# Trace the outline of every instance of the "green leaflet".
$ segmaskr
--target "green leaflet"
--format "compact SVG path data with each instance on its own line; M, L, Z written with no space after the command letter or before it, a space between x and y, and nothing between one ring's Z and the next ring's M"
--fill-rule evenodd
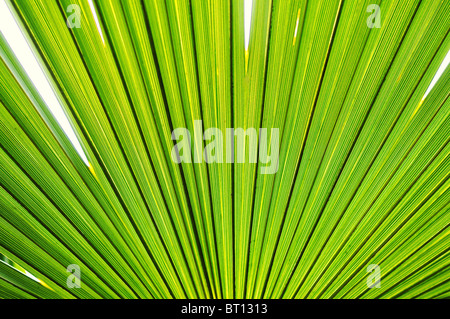
M253 0L249 48L245 51L244 0L134 0L94 1L103 41L87 0L7 0L33 49L89 160L89 166L82 161L1 34L0 43L0 254L37 277L41 283L0 262L0 298L448 298L450 293L449 273L450 131L450 72L447 68L427 98L422 98L450 48L450 2L437 0L373 1ZM247 162L236 163L240 144L225 134L227 128L279 129L278 172L262 175L263 162L250 163L249 138L243 151ZM217 127L223 134L223 153L232 144L235 162L175 163L170 155L175 144L171 133L179 127L191 131L191 158L201 158L205 147L213 141L202 138L205 130ZM381 268L381 289L367 288L367 267L373 263ZM80 266L82 289L70 289L66 283L71 263ZM381 28L368 28L369 5L380 5ZM80 28L68 28L69 4L80 7ZM257 150L263 149L264 137L257 136ZM195 132L195 122L202 120L203 132Z

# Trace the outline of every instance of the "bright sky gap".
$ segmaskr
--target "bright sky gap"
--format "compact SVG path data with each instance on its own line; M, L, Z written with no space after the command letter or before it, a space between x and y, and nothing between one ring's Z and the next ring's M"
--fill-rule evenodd
M38 61L32 51L7 5L5 0L0 0L0 31L3 35L22 66L54 117L60 125L63 130L84 162L89 166L89 162L73 129L57 98Z
M295 45L297 35L298 31L299 22L300 14L300 9L298 9L296 24L295 28L294 35L293 45Z
M92 0L88 0L89 5L93 16L99 33L101 37L103 44L105 44L104 38L102 32L99 21L95 8L94 4Z
M450 50L449 50L446 55L446 56L438 69L429 86L422 99L422 101L425 99L437 82L439 78L440 78L450 62Z
M13 262L8 258L0 252L0 262L13 269L18 272L35 281L39 283L41 283L41 281L33 275L21 267L19 266L15 267L14 265L18 265L17 264ZM5 259L6 261L3 260Z
M249 42L250 34L251 21L253 0L244 0L244 21L245 41L245 50L248 51Z

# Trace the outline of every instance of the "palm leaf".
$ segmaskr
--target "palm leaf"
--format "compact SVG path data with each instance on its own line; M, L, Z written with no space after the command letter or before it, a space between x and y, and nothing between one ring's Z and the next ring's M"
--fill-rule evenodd
M450 2L437 0L373 1L253 0L249 46L245 41L245 0L143 0L103 1L65 0L6 1L37 58L86 155L87 163L76 150L2 34L0 41L0 298L444 298L449 296L450 123L450 70L445 70L430 93L429 86L450 49ZM215 151L232 157L235 163L213 162L174 163L171 156L174 128L187 128L191 133L192 159L201 158L208 142L196 128L199 120L205 130L217 127L223 134L223 148ZM257 150L273 154L271 128L279 129L278 172L264 175L262 168L269 164L248 162L252 155L249 138L244 146L225 134L227 128L268 128L268 141L261 135L256 136ZM82 289L72 289L67 285L68 265L80 266ZM367 266L375 264L381 268L381 289L369 289ZM372 4L380 5L381 28L369 28L367 7ZM79 6L81 28L67 28L70 4ZM238 163L237 153L244 147L246 162Z

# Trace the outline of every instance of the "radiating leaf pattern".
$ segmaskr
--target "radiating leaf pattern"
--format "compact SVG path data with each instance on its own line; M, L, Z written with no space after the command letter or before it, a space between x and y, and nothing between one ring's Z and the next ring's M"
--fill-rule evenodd
M101 31L101 36L87 0L7 0L40 61L90 161L86 166L49 110L2 35L0 41L0 258L0 298L450 298L450 100L450 72L448 67L427 97L423 97L450 47L450 2L445 0L352 0L253 0L249 49L245 49L244 0L93 0ZM279 128L280 144L277 174L260 174L261 163L175 163L171 158L173 129L188 128L194 138L194 122L198 120L207 128ZM381 268L381 288L368 289L366 268L373 263ZM74 264L81 268L81 289L69 289L67 266ZM81 28L67 28L68 8L73 3L81 8ZM373 29L367 26L369 4L380 5L381 27ZM206 140L192 150L201 156Z

